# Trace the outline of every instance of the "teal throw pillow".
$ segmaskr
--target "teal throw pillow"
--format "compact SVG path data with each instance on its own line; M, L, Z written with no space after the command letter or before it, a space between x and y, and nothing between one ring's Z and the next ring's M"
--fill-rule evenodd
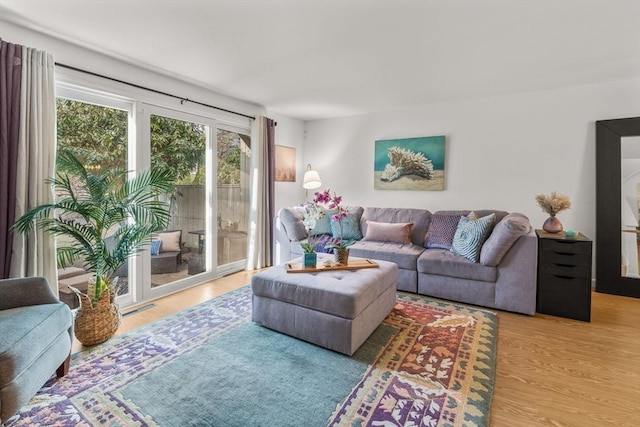
M314 227L311 231L311 235L317 235L332 234L331 219L332 215L337 212L334 210L328 210L320 208L322 215L319 219L317 219Z
M451 247L451 251L468 259L473 262L478 262L482 246L490 232L495 218L495 214L491 214L487 216L477 219L475 213L471 212L467 217L461 217L458 224Z
M346 218L342 218L342 240L358 240L362 239L362 234L360 230L360 215L349 213ZM340 223L332 218L331 221L331 226L332 234L334 238L340 238Z

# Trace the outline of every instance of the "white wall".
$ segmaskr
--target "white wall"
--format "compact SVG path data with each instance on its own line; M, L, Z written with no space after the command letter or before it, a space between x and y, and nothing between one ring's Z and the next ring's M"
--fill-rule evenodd
M593 238L595 234L595 120L636 116L640 115L640 79L448 103L433 104L403 110L304 123L273 112L266 113L278 122L276 144L295 147L297 154L297 179L295 183L276 183L276 209L301 203L305 198L301 185L305 165L310 162L319 172L325 188L330 188L345 197L345 203L369 206L401 206L426 208L430 210L465 208L492 208L524 212L536 227L540 227L546 216L535 204L534 195L556 190L570 196L574 207L558 216L566 228L576 229ZM1 20L2 39L55 53L56 61L251 115L263 113L261 106L223 95L171 77L153 72ZM446 135L446 175L445 190L440 192L373 191L373 152L375 139ZM214 118L234 120L232 116L208 110ZM164 106L179 105L179 100L161 99ZM206 110L187 104L180 107L194 112Z
M275 212L284 207L296 206L305 201L305 194L302 186L302 182L306 163L303 163L304 137L304 122L272 111L267 111L267 116L277 122L275 133L275 144L296 148L296 182L275 182Z
M478 209L489 208L521 212L528 215L535 227L540 229L547 215L540 210L534 199L536 194L557 191L570 197L573 207L558 216L566 229L576 229L595 239L595 120L640 116L640 78L601 84L421 106L416 108L336 119L307 122L303 163L311 162L321 175L324 187L344 196L345 204L387 207L408 207L425 208L434 211L444 209ZM374 140L434 135L446 135L445 191L382 191L373 189Z

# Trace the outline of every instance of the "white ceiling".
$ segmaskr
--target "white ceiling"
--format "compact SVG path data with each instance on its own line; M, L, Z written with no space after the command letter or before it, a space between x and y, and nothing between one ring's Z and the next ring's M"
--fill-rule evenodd
M432 103L640 77L640 0L421 0L234 0L127 0L0 0L0 15L4 19L48 33L132 63L168 74L216 91L265 106L269 110L305 120L309 120L396 109Z

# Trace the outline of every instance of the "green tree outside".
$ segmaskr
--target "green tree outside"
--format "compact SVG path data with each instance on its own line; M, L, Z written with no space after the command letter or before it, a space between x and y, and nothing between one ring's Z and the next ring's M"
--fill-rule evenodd
M126 168L127 150L128 112L116 109L62 98L57 98L57 134L59 148L69 148L88 168ZM206 139L204 125L155 115L151 115L151 128L152 166L163 166L173 170L177 177L177 184L205 184L205 147ZM240 184L241 139L237 133L218 130L217 140L218 176L218 184Z

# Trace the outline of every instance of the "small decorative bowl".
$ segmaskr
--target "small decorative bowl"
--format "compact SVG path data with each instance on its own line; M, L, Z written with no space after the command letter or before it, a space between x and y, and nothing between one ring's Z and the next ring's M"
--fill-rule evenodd
M579 233L578 231L572 230L564 230L565 237L572 238L576 237Z

